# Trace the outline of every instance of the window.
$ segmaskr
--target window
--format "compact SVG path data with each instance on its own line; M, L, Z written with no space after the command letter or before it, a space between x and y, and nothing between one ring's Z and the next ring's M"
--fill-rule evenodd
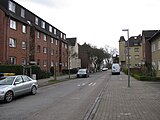
M66 39L66 35L62 36L65 38L63 39Z
M56 49L56 55L58 55L58 51Z
M43 47L43 53L47 53L47 48L45 47Z
M47 39L46 35L44 33L43 38L45 42Z
M65 44L65 48L67 48L67 44Z
M151 50L152 48L152 52L156 51L155 50L155 44L152 44L151 48L152 46Z
M25 11L22 7L21 10L21 17L25 18Z
M63 34L61 32L61 38L63 38Z
M45 29L45 22L43 21L41 21L41 27Z
M10 64L16 64L16 57L10 57Z
M25 83L26 82L31 81L31 79L27 76L22 76L22 77Z
M22 58L22 65L26 65L26 59L24 58Z
M56 66L58 66L58 62L56 62Z
M40 53L40 45L38 45L37 48L37 52Z
M54 33L56 36L56 29L54 27Z
M54 65L54 61L52 59L51 64L52 68Z
M52 26L49 26L49 31L52 32Z
M158 70L160 70L160 61L158 61Z
M24 25L22 25L22 32L25 33L26 33L26 26Z
M16 21L12 20L10 20L10 28L17 30L16 29Z
M56 45L58 45L58 41L56 39Z
M54 49L51 50L51 55L54 55Z
M45 60L43 60L43 66L46 67L47 63L47 61Z
M38 19L39 18L35 17L35 24L38 25Z
M51 39L51 43L54 43L54 41L52 37Z
M15 13L15 7L16 7L15 3L14 3L10 1L9 2L9 10Z
M160 49L160 39L158 42L158 49Z
M37 30L37 38L40 38L40 34Z
M26 42L22 41L22 49L26 49Z
M23 81L22 77L18 76L15 81L17 83L23 83Z
M134 52L139 52L139 48L134 48Z
M139 59L139 55L135 55L135 59Z
M9 46L12 47L16 47L16 40L12 38L10 38L9 41Z
M40 59L37 60L37 65L40 65Z

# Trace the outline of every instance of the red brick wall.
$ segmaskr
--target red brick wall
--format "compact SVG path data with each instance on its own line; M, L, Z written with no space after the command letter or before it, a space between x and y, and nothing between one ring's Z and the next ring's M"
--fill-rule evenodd
M16 64L22 64L22 58L25 58L27 61L28 64L29 60L29 46L30 30L30 26L27 26L27 32L25 33L22 32L22 27L23 23L20 22L15 20L17 25L17 26L16 30L9 28L8 31L9 29L8 34L8 43L9 43L9 39L10 37L16 39L16 47L14 48L9 47L9 44L8 46L8 58L12 57L16 57ZM25 41L26 43L27 48L24 51L22 48L22 41Z

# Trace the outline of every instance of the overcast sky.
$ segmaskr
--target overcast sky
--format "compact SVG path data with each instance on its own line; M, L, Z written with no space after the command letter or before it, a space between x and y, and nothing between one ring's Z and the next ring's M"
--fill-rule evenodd
M14 0L37 15L54 26L60 30L65 33L67 38L73 37L77 37L78 43L83 44L84 42L89 43L94 46L97 46L98 48L103 47L107 45L118 49L119 44L118 43L120 36L127 38L127 32L122 32L122 29L129 29L129 36L136 36L142 33L142 30L159 30L160 26L160 9L159 4L160 6L160 0Z

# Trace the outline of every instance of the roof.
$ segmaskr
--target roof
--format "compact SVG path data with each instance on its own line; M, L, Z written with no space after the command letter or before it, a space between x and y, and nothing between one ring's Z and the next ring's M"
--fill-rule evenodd
M125 40L124 36L121 36L119 42L121 42L125 41Z
M77 39L76 37L72 38L66 38L66 40L67 40L69 45L74 46L75 46Z
M136 36L133 36L129 38L129 45L130 47L137 46L141 46L142 42L142 36L140 35Z
M146 37L144 38L146 39L150 39L154 34L158 32L158 30L143 30L142 32L142 36Z
M158 30L149 40L149 41L153 41L154 40L158 37L160 36L160 30Z

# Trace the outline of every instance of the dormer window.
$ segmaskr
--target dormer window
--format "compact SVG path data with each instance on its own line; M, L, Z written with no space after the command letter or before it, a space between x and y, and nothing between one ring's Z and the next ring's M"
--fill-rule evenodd
M38 19L39 18L35 17L35 24L38 25Z
M49 32L53 33L52 32L52 26L49 26Z
M45 28L45 22L43 21L41 21L41 26L44 30Z
M9 6L8 6L10 11L11 11L15 13L15 7L16 7L15 3L14 3L10 1L9 2Z
M22 7L21 10L21 17L25 18L25 11Z
M56 29L54 27L54 33L56 36Z

